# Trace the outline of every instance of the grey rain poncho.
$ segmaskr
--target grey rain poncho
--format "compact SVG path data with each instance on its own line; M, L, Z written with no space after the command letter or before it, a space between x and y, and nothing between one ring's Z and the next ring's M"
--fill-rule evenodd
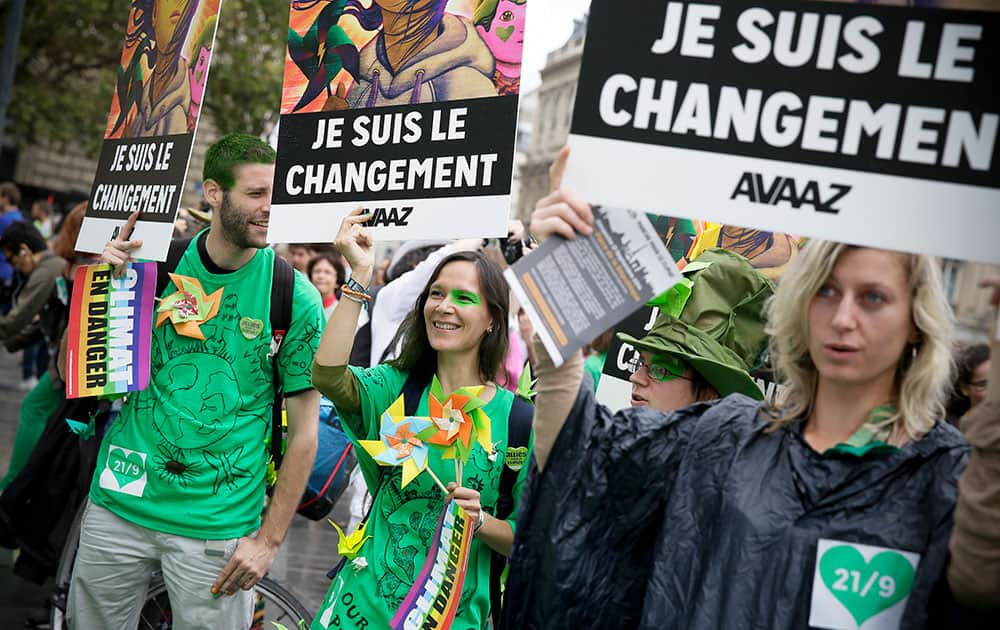
M524 492L506 593L503 628L652 628L674 630L799 630L812 627L927 628L931 596L943 583L958 480L967 462L969 447L958 430L939 422L926 436L891 454L873 451L863 456L818 454L803 439L799 422L768 434L758 412L760 403L740 395L692 406L669 415L646 409L628 409L613 415L584 386L580 392L542 472L534 471ZM825 552L818 571L817 553Z

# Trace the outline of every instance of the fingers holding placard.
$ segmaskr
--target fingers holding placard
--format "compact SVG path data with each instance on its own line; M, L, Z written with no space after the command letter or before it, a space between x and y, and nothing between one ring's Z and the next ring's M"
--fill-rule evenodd
M135 224L139 217L140 211L132 212L114 240L107 242L101 255L101 261L114 266L114 277L120 277L124 272L125 266L131 259L131 252L141 247L143 243L141 240L129 241L134 231Z
M590 235L593 230L593 214L591 205L561 186L569 156L569 147L563 147L550 169L550 182L551 192L537 203L531 219L531 233L541 242L556 233L567 239L573 239L577 234Z
M374 264L373 241L370 233L364 224L371 218L371 214L366 214L364 208L359 206L352 211L343 219L334 242L335 247L345 258L352 270L352 274L355 278L366 270L370 273Z

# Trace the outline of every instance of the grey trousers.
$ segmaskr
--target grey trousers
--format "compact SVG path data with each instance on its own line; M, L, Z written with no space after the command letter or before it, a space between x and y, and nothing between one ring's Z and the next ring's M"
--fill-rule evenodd
M162 570L171 605L174 630L248 630L252 619L254 597L252 591L239 591L231 597L223 595L215 599L209 589L235 549L239 540L208 541L161 533L134 524L88 501L83 520L79 549L74 567L68 602L67 620L71 630L101 630L136 627L152 572L159 566Z

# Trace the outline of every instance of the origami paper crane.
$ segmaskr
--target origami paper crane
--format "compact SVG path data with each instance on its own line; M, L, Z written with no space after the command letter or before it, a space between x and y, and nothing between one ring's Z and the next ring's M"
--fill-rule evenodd
M200 329L201 324L214 318L218 312L224 288L221 288L209 295L206 295L198 279L171 273L169 276L179 290L161 299L156 323L157 328L169 319L174 325L176 332L180 335L202 340L206 339Z
M468 460L473 444L477 442L489 453L492 449L491 434L491 420L483 410L485 403L480 397L484 386L462 387L446 396L436 375L432 381L428 403L429 413L434 424L433 428L419 434L428 444L443 447L442 459L458 459L464 463Z
M401 396L381 415L380 440L359 440L359 444L368 452L380 466L402 466L402 479L401 486L404 487L421 472L427 469L428 447L418 435L423 431L433 426L432 422L427 418L405 415L403 396Z
M365 531L368 523L365 521L357 526L353 532L349 535L345 534L343 530L332 520L328 518L328 521L336 530L338 534L338 554L350 560L354 560L357 556L366 541L373 538L371 535L366 535Z

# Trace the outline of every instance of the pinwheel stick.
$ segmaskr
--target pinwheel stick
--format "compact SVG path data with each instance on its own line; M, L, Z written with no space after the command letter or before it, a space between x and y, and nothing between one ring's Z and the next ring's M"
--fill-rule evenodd
M446 495L449 493L446 487L438 477L429 466L425 469L430 475L433 479Z

